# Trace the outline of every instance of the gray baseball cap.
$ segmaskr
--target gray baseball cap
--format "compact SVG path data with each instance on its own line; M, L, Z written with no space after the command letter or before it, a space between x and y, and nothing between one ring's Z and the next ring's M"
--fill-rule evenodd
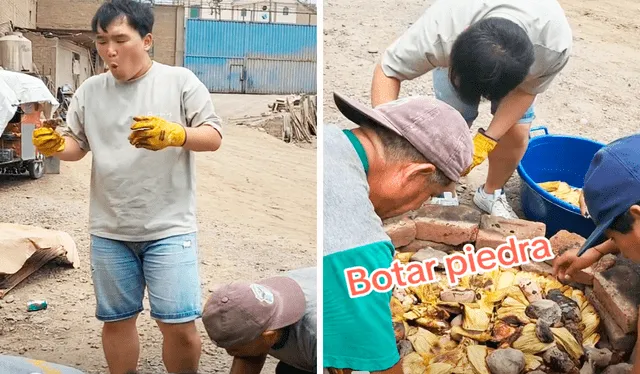
M277 276L257 282L233 282L217 287L210 296L204 307L202 319L206 331L211 340L219 347L224 349L250 342L260 336L264 331L279 329L294 324L303 317L306 307L306 298L300 286L291 278L283 276Z
M402 98L371 108L355 100L344 96L338 93L334 93L334 100L339 110L351 121L359 125L365 122L381 125L408 140L421 154L438 168L448 177L456 182L460 180L461 174L472 164L473 150L473 141L467 123L458 111L441 100L426 96L413 96Z

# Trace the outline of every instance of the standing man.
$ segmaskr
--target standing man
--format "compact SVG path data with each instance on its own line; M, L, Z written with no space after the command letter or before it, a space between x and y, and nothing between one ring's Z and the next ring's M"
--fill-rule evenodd
M216 115L208 90L188 69L153 62L148 53L152 45L153 14L149 5L135 0L114 0L103 3L90 24L97 35L96 47L100 56L109 66L110 71L87 79L74 94L67 116L67 126L62 129L41 128L34 132L33 143L41 153L67 161L77 161L92 151L90 198L91 269L97 305L96 317L103 322L102 343L110 373L123 374L136 370L139 354L139 345L136 320L143 307L144 290L148 287L151 312L163 335L163 360L168 373L196 373L199 365L201 342L195 323L201 312L195 196L195 151L217 151L221 143L221 119Z
M620 253L625 257L636 263L640 263L640 134L616 140L597 152L593 159L585 177L583 190L584 202L596 228L581 248L567 251L553 261L554 275L561 279L569 280L574 273L590 266L609 253ZM636 349L632 374L640 374L640 350ZM636 346L640 346L640 334ZM640 321L637 329L640 331Z
M489 214L510 218L517 218L507 201L503 187L516 169L527 148L530 125L534 118L534 103L536 96L544 92L568 62L572 46L572 32L562 9L557 0L436 0L414 24L384 52L381 62L376 66L371 87L372 106L397 99L402 81L415 79L433 70L433 84L436 97L446 102L461 112L470 128L478 115L478 108L481 97L490 100L493 119L486 130L480 129L474 138L474 154L472 166L465 173L489 158L489 169L486 181L475 193L473 200L478 207ZM458 205L454 189L433 203Z
M255 283L239 282L229 283L218 288L211 294L205 306L203 314L203 322L208 335L218 347L225 349L234 358L230 374L260 374L268 354L279 360L275 374L315 374L317 370L316 334L317 328L317 319L316 315L317 281L316 266L290 271L281 276L272 277Z
M351 298L345 271L354 267L365 269L370 274L377 269L390 268L395 250L391 240L383 228L382 220L419 208L427 200L442 193L459 180L461 173L471 165L473 143L464 119L455 109L441 101L426 97L403 98L372 108L335 93L334 100L342 114L360 127L341 131L336 126L328 125L324 127L323 138L324 145L323 186L324 200L323 314L323 365L327 374L341 369L347 374L354 370L375 373L402 374L402 367L397 349L390 308L391 290L384 292L372 291L368 294Z

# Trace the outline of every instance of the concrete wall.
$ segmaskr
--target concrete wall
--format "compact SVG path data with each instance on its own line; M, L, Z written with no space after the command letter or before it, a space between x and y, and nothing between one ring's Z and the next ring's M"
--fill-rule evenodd
M0 24L11 20L16 27L29 28L33 29L36 25L36 0L0 0Z
M92 70L90 53L89 49L74 44L68 41L55 38L45 38L38 34L34 33L26 33L25 36L32 42L33 48L33 63L37 68L39 72L52 82L55 89L68 83L74 90L75 88L72 72L72 61L74 52L80 55L80 76L79 83L81 83L92 75Z
M23 35L32 42L32 50L34 71L35 69L50 80L55 83L56 77L56 66L58 38L45 38L39 34L28 32Z
M191 2L194 6L202 6L198 13L197 18L204 19L227 20L269 23L267 22L278 23L293 24L312 25L316 25L316 15L309 12L309 9L293 1L270 1L266 0L262 1L259 0L251 1L243 2L224 2L220 4L222 9L219 14L214 13L206 1L200 4ZM191 10L197 8L187 8L186 13L186 17L192 17ZM246 13L244 17L242 15L242 9L246 9ZM289 12L284 12L286 7ZM262 7L266 7L265 11ZM269 18L271 12L271 19Z
M91 32L90 22L103 0L38 0L37 27L41 29L70 30ZM154 9L155 21L153 33L155 41L152 56L156 61L171 65L182 65L184 50L184 21L185 8L181 7L156 5Z
M78 85L80 84L92 75L92 70L90 52L88 49L78 46L64 40L59 40L56 56L56 78L55 83L57 88L66 84L67 84L75 90L76 89L72 73L72 67L73 53L77 53L80 57L80 73Z

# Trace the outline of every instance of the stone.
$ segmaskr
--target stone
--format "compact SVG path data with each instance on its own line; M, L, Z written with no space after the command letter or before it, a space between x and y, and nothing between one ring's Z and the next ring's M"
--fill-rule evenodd
M406 340L402 340L398 342L397 346L400 357L403 357L407 355L412 352L413 352L413 347L410 341Z
M610 366L605 369L602 373L603 374L631 374L633 367L631 364L625 363L621 363L619 364Z
M444 252L448 254L453 253L459 249L455 246L449 245L426 240L420 240L416 239L407 245L396 249L399 252L415 252L422 249L429 247L434 249L440 251ZM459 251L463 251L460 248Z
M553 273L553 267L545 262L531 262L521 265L521 270L524 271L528 272L532 272L544 275L552 275Z
M578 304L574 300L567 297L558 289L553 289L548 291L547 295L547 299L551 300L558 304L562 312L562 318L563 322L570 321L581 322L581 317L580 308Z
M525 357L522 351L511 348L504 349L497 349L488 356L486 360L488 368L492 374L519 374L524 370L525 364Z
M585 361L582 367L579 372L579 374L595 374L595 370L594 365L591 361Z
M448 289L440 293L440 299L444 302L471 303L475 301L476 293L472 290L466 290Z
M483 214L480 221L479 229L475 245L475 249L487 248L497 248L499 245L507 243L506 238L513 235L518 240L533 239L539 237L544 237L547 226L543 223L520 219L508 219L500 217Z
M415 239L416 233L416 225L409 215L405 214L397 217L390 218L384 222L384 229L387 234L390 237L393 244L396 248L408 245L410 243Z
M595 296L601 303L624 333L629 333L637 331L639 297L640 291L640 277L631 267L624 265L617 265L603 272L595 274L593 290Z
M632 333L625 334L613 320L609 313L595 295L592 288L587 287L585 291L585 295L589 301L594 307L600 316L600 320L609 344L613 350L628 353L632 351L635 345L636 339L636 335Z
M537 282L534 282L528 278L524 278L520 280L518 285L522 292L530 303L541 300L543 299L542 294L540 287Z
M467 243L473 243L476 239L481 215L480 211L466 205L450 206L444 206L433 204L427 204L415 212L414 219L416 226L416 239L432 241L455 246Z
M572 371L575 367L575 365L568 354L562 351L556 346L554 346L543 353L542 357L547 366L554 371L562 373L568 373Z
M612 360L612 353L609 349L603 348L605 349L600 349L592 347L585 347L586 358L594 363L595 367L603 368L609 366Z
M447 255L445 252L439 251L429 247L420 250L415 253L410 259L410 261L414 261L421 262L433 259L437 259L438 263L437 268L444 268L444 264L443 257Z
M560 306L556 302L546 299L542 299L534 302L527 306L525 310L525 314L529 317L535 319L544 320L549 326L553 326L560 321L562 316L562 312Z
M538 339L543 343L551 343L555 341L554 336L550 326L545 320L539 319L536 323L536 328L535 332Z

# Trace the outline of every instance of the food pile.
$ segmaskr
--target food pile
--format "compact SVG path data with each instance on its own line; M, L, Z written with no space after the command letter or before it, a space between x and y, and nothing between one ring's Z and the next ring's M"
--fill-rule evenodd
M551 276L511 269L498 268L492 272L464 277L454 289L449 286L444 275L439 275L440 282L402 289L394 288L391 307L398 348L403 359L403 370L405 374L424 374L472 373L481 374L522 373L538 370L545 373L577 373L585 358L585 347L594 347L601 337L597 332L600 320L594 308L589 302L582 291L564 285Z
M564 201L575 206L580 207L579 202L581 191L581 189L572 187L565 182L557 181L552 181L548 182L545 182L537 184L543 189L559 199Z

